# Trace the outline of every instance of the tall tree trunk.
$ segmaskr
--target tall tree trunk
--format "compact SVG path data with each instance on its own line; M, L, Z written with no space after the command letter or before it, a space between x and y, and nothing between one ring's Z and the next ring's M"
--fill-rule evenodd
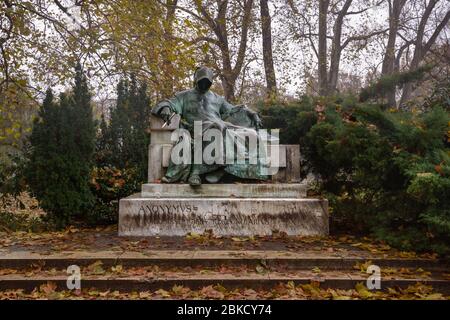
M328 95L327 84L327 16L329 4L329 0L320 0L319 7L319 34L318 38L319 43L318 46L318 71L319 93L321 95Z
M222 59L222 68L220 77L222 81L222 85L224 92L225 98L229 101L235 101L235 87L236 79L234 75L231 59L231 55L229 47L228 32L226 22L226 16L228 4L228 0L224 0L219 6L218 14L214 22L214 26L213 31L215 32L220 50Z
M331 51L330 62L330 67L328 77L327 89L327 93L333 93L336 91L339 71L340 60L341 58L342 46L341 42L343 21L353 0L346 0L343 6L336 19L333 29L333 38Z
M434 44L440 33L449 22L450 20L450 10L447 11L446 15L443 19L438 25L434 31L432 35L426 43L424 43L424 36L425 30L429 17L430 17L435 6L439 0L430 0L425 10L418 27L417 35L415 43L415 48L413 56L409 69L411 71L416 70L419 66L420 63L431 48ZM403 88L402 96L400 102L400 106L404 104L410 97L413 90L413 86L412 83L407 83Z
M402 10L407 0L394 0L389 2L389 31L388 40L382 65L382 75L388 75L392 73L394 69L395 55L395 48L398 29L399 22L399 18Z
M196 1L196 6L197 10L202 16L201 20L207 23L209 27L213 32L216 38L217 39L207 40L217 46L220 50L222 62L222 68L220 72L225 98L231 102L235 102L235 87L236 81L242 70L246 54L248 38L248 33L251 21L251 16L254 0L243 0L243 12L241 24L239 45L237 49L236 61L233 68L231 60L232 62L228 39L229 34L227 28L227 11L229 0L217 0L218 10L217 15L213 18L209 12L202 4L201 1Z
M267 95L270 97L275 97L277 94L277 90L276 79L273 60L272 40L271 29L271 20L270 13L268 5L268 0L260 0L261 30L262 34L263 57L265 72L267 88Z
M229 49L228 36L226 27L225 18L222 19L217 19L218 21L216 28L216 36L217 36L222 59L222 68L220 77L221 79L225 98L229 101L235 101L235 85L236 79L234 78L234 74L232 66L230 50Z
M162 93L163 97L168 97L174 94L174 90L175 83L174 76L174 69L173 64L169 57L174 56L170 51L172 50L172 46L166 46L163 52L162 63L163 68L162 73L163 73L162 78L163 83L162 89ZM164 32L164 36L167 43L173 43L173 22L175 18L175 11L178 1L179 0L166 0L166 15L164 23L163 21Z
M236 79L233 77L231 69L227 68L228 67L223 67L222 73L220 77L222 82L222 86L224 93L224 97L225 97L227 101L233 102L236 100L235 97L235 91Z
M399 23L399 18L403 8L407 0L393 0L393 2L389 1L389 30L388 41L382 65L382 76L390 75L394 72L395 66L395 51L396 41ZM390 106L396 106L395 92L395 88L386 93L386 97Z

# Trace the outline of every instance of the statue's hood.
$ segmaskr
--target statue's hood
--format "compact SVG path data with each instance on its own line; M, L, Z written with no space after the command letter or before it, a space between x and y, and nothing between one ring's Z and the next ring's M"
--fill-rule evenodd
M197 84L200 80L204 79L208 79L212 84L213 80L213 70L207 67L199 67L196 71L194 75L194 83Z

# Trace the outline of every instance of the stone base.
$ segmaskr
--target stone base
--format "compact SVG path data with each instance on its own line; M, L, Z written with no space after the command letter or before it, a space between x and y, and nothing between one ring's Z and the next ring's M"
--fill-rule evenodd
M207 230L212 230L213 234L223 236L243 236L270 235L275 231L284 232L289 235L301 235L305 236L320 235L327 235L329 230L328 221L328 201L320 199L296 198L162 198L151 198L136 194L120 200L119 221L119 235L124 236L183 236L190 232L201 233Z
M188 184L180 184L176 183L170 184L152 183L142 184L142 196L148 198L301 198L306 197L306 184L296 183L287 184L271 183L261 183L219 184L211 184L205 183L199 186L192 187Z

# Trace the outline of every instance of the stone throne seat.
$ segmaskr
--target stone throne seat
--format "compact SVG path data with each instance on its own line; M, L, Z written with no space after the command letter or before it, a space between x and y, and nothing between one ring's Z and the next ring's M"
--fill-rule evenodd
M201 233L210 229L214 234L224 236L242 236L269 235L276 231L284 232L290 235L327 235L329 230L328 221L328 202L324 199L306 198L306 185L300 182L300 145L279 145L279 171L266 183L224 183L210 184L206 183L194 188L183 183L163 184L159 182L169 164L170 154L173 144L171 140L171 133L179 127L180 116L176 115L168 126L163 127L164 120L151 116L150 123L151 142L149 146L148 175L148 183L142 185L142 192L120 200L119 217L119 235L128 236L182 236L190 232Z

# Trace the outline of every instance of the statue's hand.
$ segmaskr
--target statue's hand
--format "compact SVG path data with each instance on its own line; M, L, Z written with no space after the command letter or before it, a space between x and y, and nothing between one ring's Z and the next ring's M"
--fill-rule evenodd
M255 114L255 120L254 118L255 128L258 129L262 128L262 122L258 114Z
M169 107L164 107L159 111L158 116L166 122L168 121L170 117L172 112L171 111Z
M247 108L247 112L249 117L252 121L252 122L256 129L258 129L262 127L262 123L260 118L257 112L255 112Z

